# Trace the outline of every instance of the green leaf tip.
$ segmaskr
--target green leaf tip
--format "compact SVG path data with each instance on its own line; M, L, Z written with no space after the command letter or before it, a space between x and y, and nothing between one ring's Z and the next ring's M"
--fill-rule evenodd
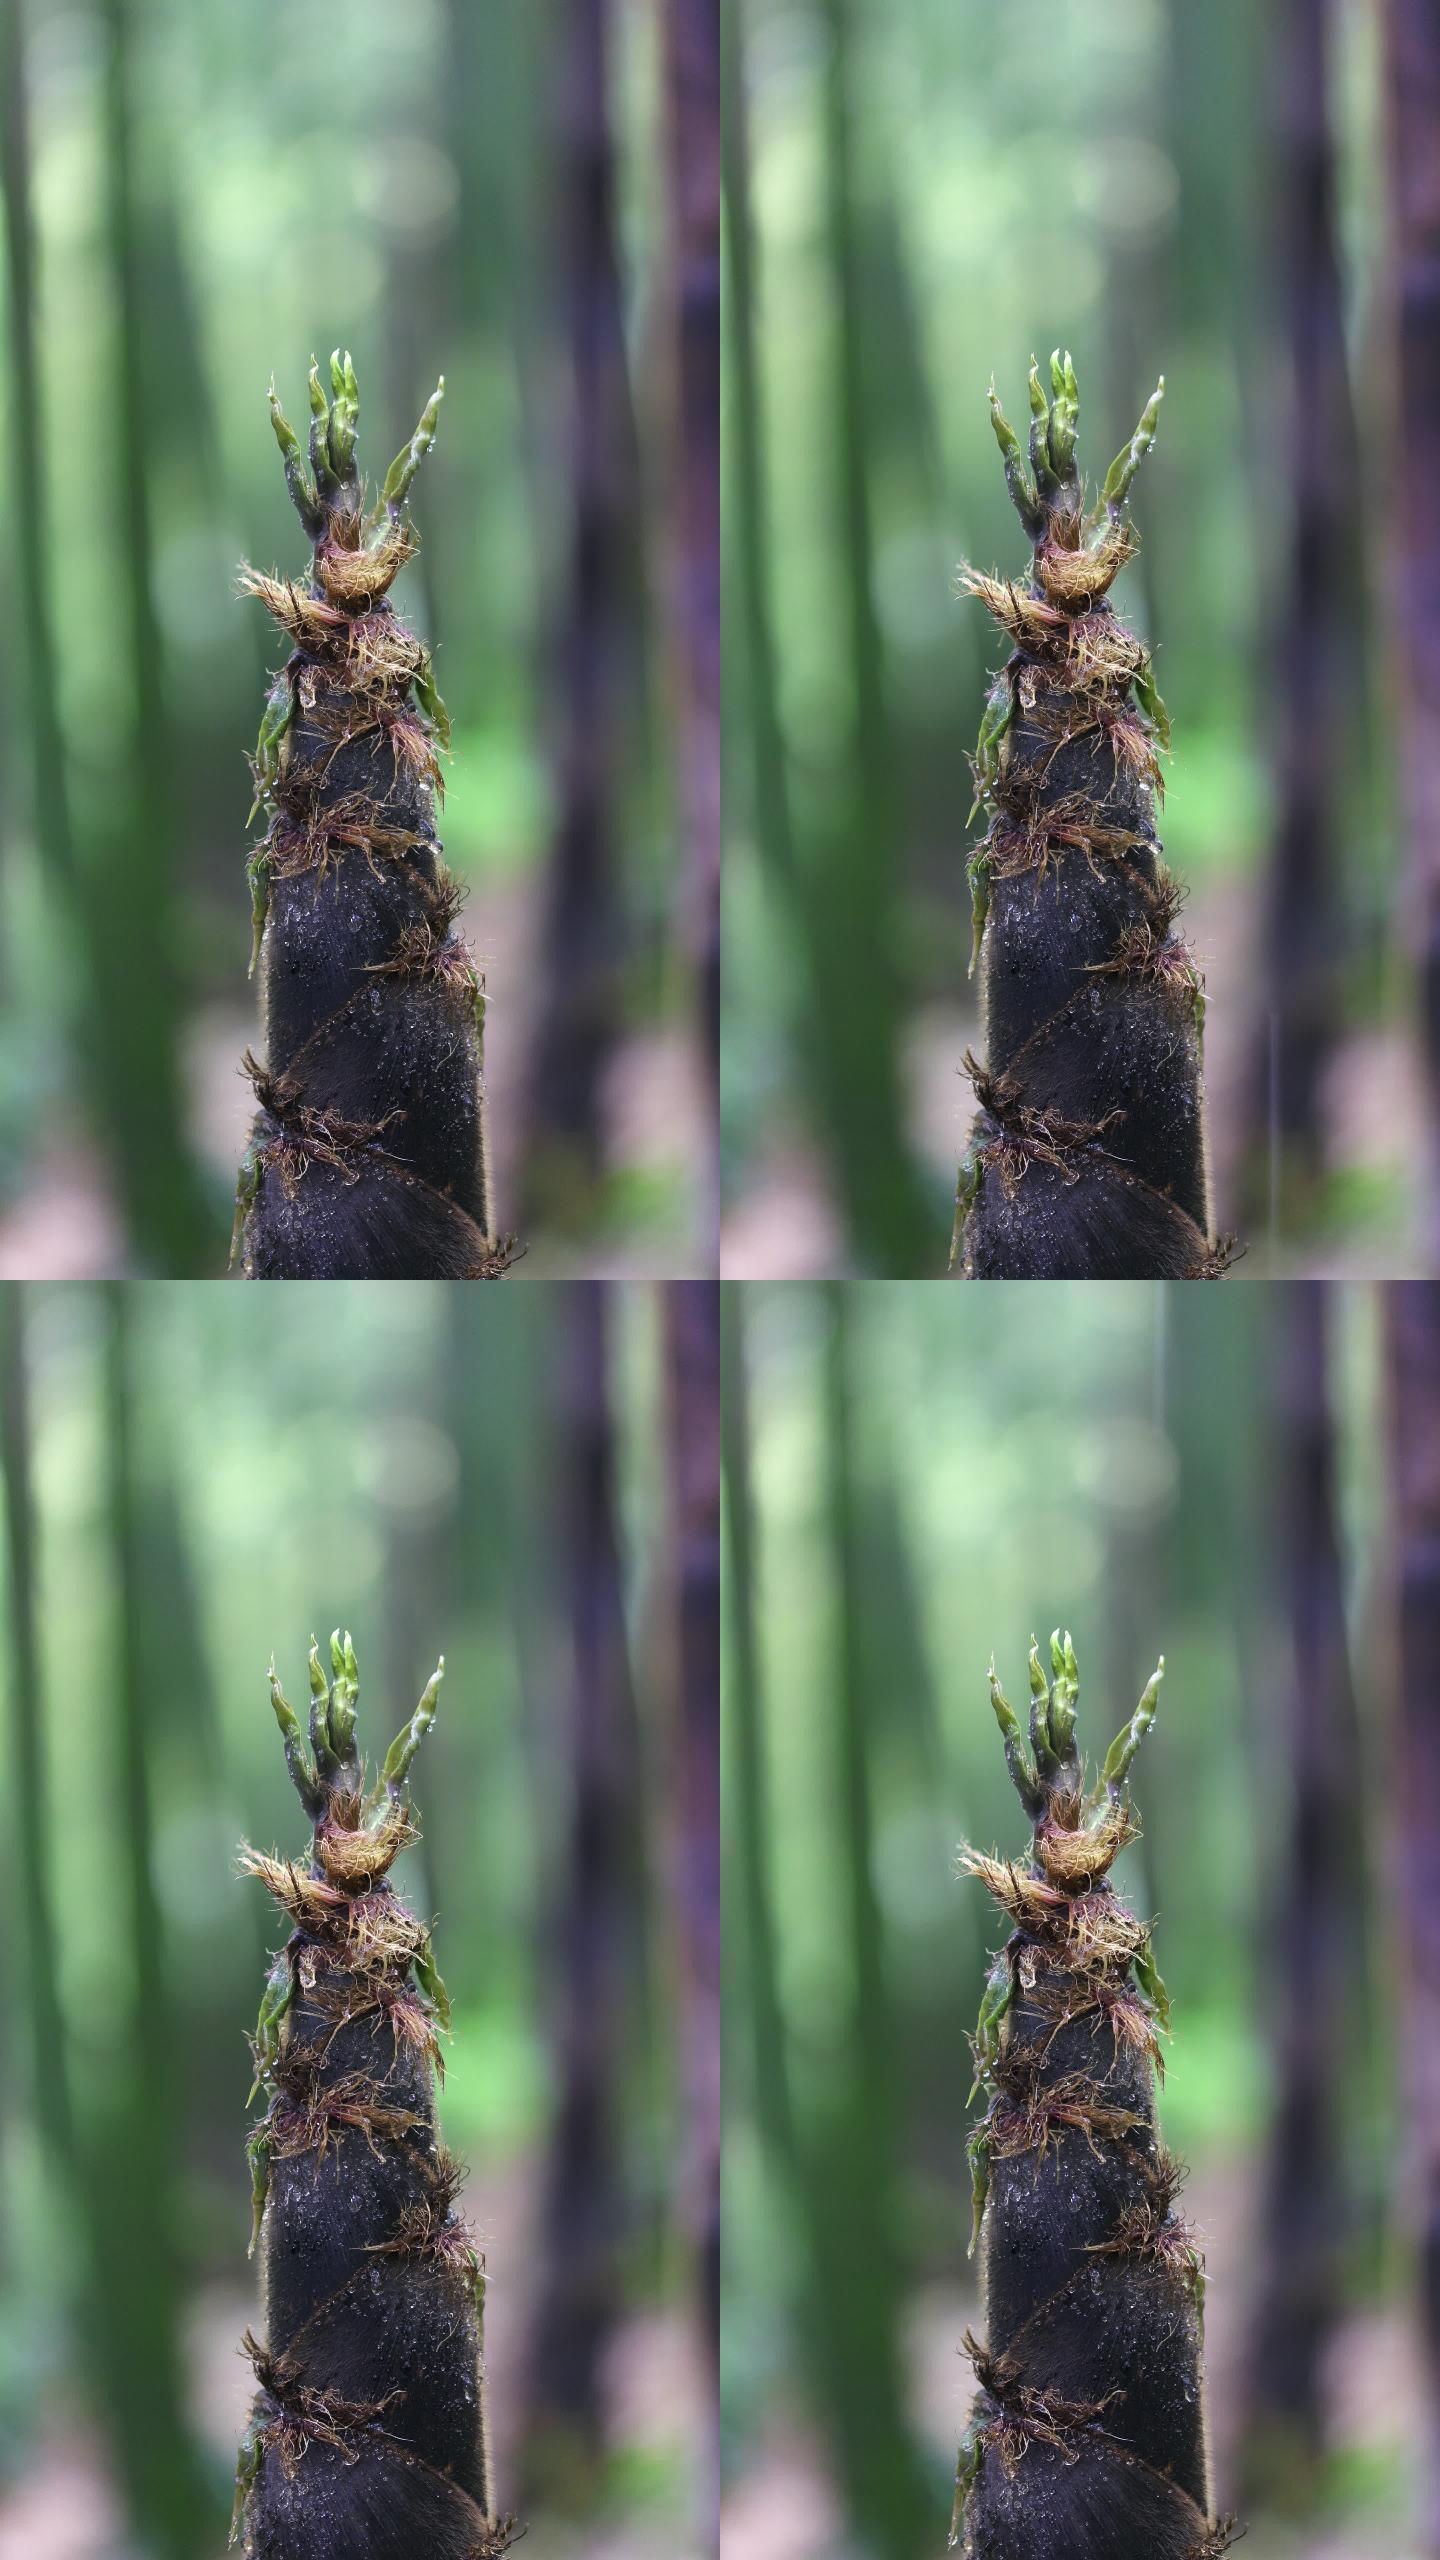
M1002 455L1008 492L1025 529L1032 540L1038 539L1044 520L1035 485L1027 471L1020 441L1000 403L992 376L988 397L992 427Z
M1043 1780L1051 1775L1056 1765L1049 1722L1049 1686L1041 1665L1037 1643L1033 1635L1028 1658L1028 1671L1031 1696L1030 1727L1031 1748L1038 1776Z
M393 1801L398 1801L409 1769L425 1737L433 1726L439 1690L444 1678L445 1662L442 1654L410 1721L391 1745L382 1768L380 1787L374 1800L378 1801L380 1792L387 1792Z
M1155 1963L1151 1942L1148 1936L1135 1953L1133 1961L1137 1981L1142 1992L1154 2011L1157 2025L1163 2033L1170 2031L1171 2007L1168 1993Z
M342 1761L353 1761L355 1724L359 1682L358 1667L348 1630L342 1641L339 1628L332 1632L329 1649L334 1683L330 1693L329 1720L331 1739L338 1758Z
M237 2457L235 2491L227 2548L234 2548L241 2539L246 2509L261 2467L262 2451L259 2422L252 2419L241 2439Z
M246 2104L252 2102L272 2070L281 2047L281 2028L294 2000L295 1980L287 1947L276 1958L268 1975L251 2044L254 2062L254 2076Z
M439 407L444 397L445 379L443 373L438 378L436 389L427 403L412 437L391 464L382 488L381 505L393 514L397 513L422 462L433 446Z
M344 354L337 348L332 353L329 361L332 401L329 414L328 443L331 464L338 481L351 482L355 479L354 460L359 411L359 394L352 360L347 349Z
M954 2503L947 2547L953 2550L959 2546L966 2505L980 2470L984 2448L978 2436L972 2433L962 2441L957 2454Z
M258 1152L253 1143L247 1146L237 1172L235 1207L227 1269L233 1270L242 1253L245 1228L260 1188L261 1170Z
M281 1733L290 1776L303 1805L312 1819L317 1818L323 1799L317 1767L307 1753L299 1718L284 1693L272 1658L268 1675L272 1707Z
M1153 447L1159 410L1165 391L1165 378L1162 373L1130 441L1116 457L1107 474L1102 491L1102 503L1114 518L1118 515L1142 462Z
M1003 1738L1008 1770L1022 1804L1032 1819L1037 1819L1043 1804L1043 1792L1040 1786L1036 1766L1027 1755L1019 1719L1001 1687L992 1658L988 1676L992 1707Z
M316 486L306 467L300 439L288 419L279 400L272 374L268 395L271 423L282 457L288 492L307 533L313 540L322 520Z
M311 1696L310 1725L311 1744L318 1770L324 1778L333 1776L338 1765L338 1755L330 1723L330 1691L320 1659L318 1645L312 1635L308 1658L308 1673Z
M427 1937L412 1959L418 1984L433 2010L437 2027L443 2032L449 2032L452 2016L450 1999L436 1965L431 1937Z
M1111 1745L1102 1770L1102 1784L1113 1800L1117 1800L1131 1765L1142 1743L1154 1724L1159 1690L1164 1678L1165 1662L1162 1654L1130 1721Z
M1057 1756L1061 1760L1073 1760L1076 1715L1079 1687L1078 1666L1070 1633L1066 1630L1063 1642L1058 1627L1050 1637L1050 1654L1053 1677L1049 1716L1051 1736Z
M252 2181L252 2224L247 2256L253 2257L260 2235L269 2189L272 2149L268 2121L262 2121L250 2134L247 2145Z
M330 415L329 404L321 384L317 363L312 355L307 381L311 418L308 441L310 465L317 493L320 519L319 530L323 530L325 507L336 491L337 484L330 456L329 433Z
M1079 394L1072 359L1067 349L1063 357L1058 347L1049 358L1053 400L1049 423L1050 458L1058 481L1072 483L1076 476L1074 467L1079 410Z
M434 731L437 743L442 750L448 750L452 736L450 717L436 684L432 660L428 651L413 678L416 698Z
M1032 355L1028 377L1028 391L1031 419L1029 434L1029 459L1035 485L1043 500L1052 496L1058 485L1050 454L1050 409L1040 381L1038 366Z
M972 2225L966 2257L973 2257L980 2235L984 2213L989 2194L992 2153L987 2124L982 2122L971 2134L967 2143L967 2153L972 2177Z
M300 441L281 405L272 373L267 397L273 429L282 454L300 459L301 454Z

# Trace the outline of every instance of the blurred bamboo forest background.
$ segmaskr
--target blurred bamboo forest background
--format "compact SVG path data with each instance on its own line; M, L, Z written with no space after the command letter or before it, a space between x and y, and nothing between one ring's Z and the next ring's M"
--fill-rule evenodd
M448 383L437 447L414 499L423 552L396 595L428 640L456 729L442 829L489 985L487 1057L500 1219L528 1241L527 1274L713 1270L718 860L718 493L713 462L718 281L718 54L706 7L639 0L354 0L337 23L264 0L237 9L164 0L10 0L0 16L0 189L6 238L3 561L10 595L0 691L0 1271L11 1277L222 1273L249 1094L236 1062L254 1032L245 865L248 774L269 650L261 614L235 596L237 564L304 564L264 405L271 374L294 414L311 353L349 344L363 389L362 462L381 474L442 369Z
M1440 26L1426 0L1212 0L1061 1L729 0L726 105L726 1273L736 1278L942 1271L972 1098L960 1062L977 1038L965 873L973 748L993 646L984 614L954 591L960 561L1018 574L1026 558L985 411L988 384L1022 417L1028 359L1070 346L1082 385L1081 460L1098 479L1162 370L1168 384L1157 445L1133 498L1142 549L1117 598L1153 645L1175 736L1162 828L1209 990L1206 1047L1216 1218L1248 1242L1246 1273L1400 1274L1436 1268L1435 966L1440 828L1440 518L1432 488Z
M250 2373L236 2345L256 2311L244 2145L251 2026L274 1924L233 1865L238 1843L302 1847L264 1681L272 1648L293 1695L310 1635L349 1619L361 1663L364 1736L382 1749L444 1648L448 1666L406 1889L430 1913L455 2011L441 2123L470 2170L467 2204L488 2249L487 2343L499 2487L546 2553L612 2560L693 2560L714 2546L718 2101L718 1291L698 1285L615 1294L581 1283L496 1295L413 1286L264 1298L171 1283L0 1290L0 1442L5 1494L3 1978L0 2000L0 2554L22 2560L219 2560Z
M1024 1838L985 1690L991 1652L1013 1697L1031 1634L1069 1623L1082 1667L1082 1733L1102 1753L1163 1650L1167 1681L1134 1793L1145 1831L1121 1881L1139 1910L1160 1916L1156 1951L1175 2005L1161 2124L1191 2166L1188 2202L1208 2249L1207 2349L1219 2500L1247 2516L1255 2560L1432 2560L1440 2550L1440 2025L1434 1879L1440 1859L1440 1293L1430 1286L1324 1289L1293 1283L1261 1292L1100 1287L994 1288L962 1305L926 1288L727 1288L724 1387L726 1581L724 2547L730 2560L914 2560L942 2549L972 2378L960 2341L980 2320L969 2240L969 2045L993 1932L980 1888L955 1876L957 1843L1017 1852Z

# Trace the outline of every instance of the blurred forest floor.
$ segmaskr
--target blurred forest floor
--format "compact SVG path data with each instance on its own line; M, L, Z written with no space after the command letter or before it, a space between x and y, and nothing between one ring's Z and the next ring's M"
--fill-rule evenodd
M611 2428L609 2514L574 2526L554 2512L528 2517L528 2542L556 2560L699 2560L699 2541L687 2508L695 2445L702 2431L703 2379L685 2310L645 2306L620 2323L607 2382ZM465 2205L487 2251L486 2346L490 2415L502 2504L514 2471L526 2342L533 2305L526 2272L540 2263L534 2239L539 2196L521 2161L497 2172L493 2159L465 2188ZM29 2469L9 2484L0 2516L0 2560L117 2560L130 2549L98 2439L73 2409L60 2413ZM255 2292L211 2285L195 2303L188 2353L198 2428L217 2462L228 2469L252 2394L254 2377L236 2342L256 2315Z
M1405 2448L1421 2437L1422 2389L1404 2313L1367 2304L1341 2327L1331 2378L1336 2482L1353 2482L1356 2522L1290 2530L1268 2519L1249 2526L1242 2545L1247 2560L1381 2560L1373 2520L1382 2505L1389 2524L1383 2560L1421 2560L1420 2548L1404 2535ZM1251 2294L1246 2278L1258 2205L1252 2156L1211 2157L1187 2183L1186 2209L1200 2231L1207 2260L1206 2359L1214 2469L1222 2511L1242 2417L1246 2342L1243 2325ZM723 2560L837 2560L848 2547L820 2441L796 2406L780 2403L766 2440L724 2506ZM973 2386L959 2341L983 2326L978 2290L937 2284L913 2296L908 2325L911 2415L925 2453L934 2457L937 2507L936 2552L943 2550L954 2454ZM957 2194L967 2182L957 2151ZM1331 2505L1340 2504L1341 2488L1331 2487ZM11 2559L0 2539L0 2560Z
M688 1268L695 1251L689 1210L709 1141L694 1045L683 1024L641 1023L618 1036L603 1099L607 1160L625 1191L613 1246L590 1230L577 1239L571 1259L553 1232L539 1249L529 1243L518 1277L668 1277ZM470 889L459 923L487 978L485 1061L492 1160L502 1228L514 1228L524 1127L524 1084L543 972L538 958L544 878L534 869L528 875ZM124 1266L124 1233L102 1161L73 1115L37 1157L32 1176L0 1220L0 1269L13 1278L88 1279L109 1276ZM242 1052L258 1042L256 1009L253 1000L201 1007L189 1025L187 1072L197 1153L212 1178L231 1188L254 1110L253 1092L239 1065Z
M1294 1244L1246 1229L1236 1277L1407 1278L1424 1276L1423 1254L1405 1214L1419 1218L1412 1169L1421 1159L1423 1098L1407 1024L1392 1017L1386 1024L1366 1022L1335 1034L1323 1095L1333 1199L1364 1207L1366 1215L1347 1217L1327 1242L1308 1235ZM1185 904L1184 927L1207 979L1205 1070L1214 1218L1219 1233L1238 1228L1239 1142L1248 1124L1244 1096L1255 1024L1254 962L1261 864L1228 860ZM820 1155L798 1120L776 1113L767 1150L727 1209L722 1268L727 1279L810 1279L833 1275L845 1263L844 1237ZM931 1003L911 1016L905 1050L910 1126L923 1169L933 1180L938 1215L948 1231L956 1166L964 1150L975 1105L960 1061L983 1044L974 982L964 977L971 918L963 864L971 838L957 836L953 922L955 1003Z

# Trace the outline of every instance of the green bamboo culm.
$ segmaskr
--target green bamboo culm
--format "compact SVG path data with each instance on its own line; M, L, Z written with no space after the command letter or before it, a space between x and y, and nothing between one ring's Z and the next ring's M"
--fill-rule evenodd
M1079 1676L1072 1640L1055 1632L1048 1675L1031 1643L1029 1742L991 1667L990 1689L1012 1779L1034 1831L1028 1860L963 1853L962 1865L986 1886L1011 1927L990 1971L973 2040L976 2086L988 2103L969 2145L986 2327L985 2345L967 2337L979 2388L958 2463L951 2545L980 2560L1215 2560L1236 2534L1212 2509L1202 2368L1203 2260L1175 2200L1183 2173L1156 2129L1156 2081L1170 2015L1150 1936L1108 1880L1112 1861L1137 1832L1125 1780L1155 1716L1164 1658L1089 1790L1075 1738Z
M261 2252L265 2340L246 2337L258 2388L239 2456L231 2541L259 2560L496 2560L515 2537L514 2521L494 2513L485 2419L483 2363L484 2260L455 2203L461 2172L436 2133L435 2082L450 2011L427 1930L395 1892L387 1871L417 1830L406 1792L409 1767L433 1721L444 1658L370 1787L355 1741L358 1670L350 1636L331 1637L329 1679L311 1644L308 1740L271 1667L270 1692L291 1776L313 1830L308 1862L244 1851L241 1865L269 1890L291 1927L267 1980L253 2042L256 2087L269 2101L248 2142L253 2192L252 2248Z
M250 856L254 967L260 967L265 1057L245 1059L259 1105L238 1182L234 1252L248 1278L496 1278L514 1249L494 1233L483 1107L484 982L455 923L461 893L443 862L434 819L449 728L428 651L392 609L387 590L417 546L404 501L436 430L443 378L368 514L356 460L358 389L350 355L334 353L327 392L311 363L308 457L271 387L269 407L291 497L314 552L308 582L243 571L242 587L260 599L292 646L269 692L253 761L256 812L269 813L266 835Z
M1088 513L1075 452L1079 399L1073 361L1055 352L1048 396L1032 361L1028 458L991 388L989 407L1011 497L1033 549L1030 579L1017 582L966 569L962 580L1004 631L1011 651L990 688L973 762L977 806L989 823L970 861L974 966L980 969L986 1061L965 1060L980 1105L959 1175L952 1268L965 1278L1217 1277L1231 1247L1211 1240L1202 1083L1203 979L1175 921L1182 893L1163 863L1155 825L1170 727L1147 649L1114 612L1108 589L1137 546L1124 508L1132 482L1155 437L1163 377Z

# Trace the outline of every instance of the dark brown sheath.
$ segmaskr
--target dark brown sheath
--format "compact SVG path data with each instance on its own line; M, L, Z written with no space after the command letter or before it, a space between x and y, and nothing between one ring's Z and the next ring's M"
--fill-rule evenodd
M387 590L416 545L402 503L433 436L443 381L368 517L354 454L359 395L350 358L335 355L328 402L312 365L310 468L271 388L271 412L293 500L314 549L308 581L283 580L247 569L242 580L284 631L291 651L270 692L253 761L257 807L269 810L269 826L249 865L264 1026L264 1063L247 1057L259 1107L238 1179L235 1248L247 1278L495 1278L511 1256L492 1231L482 1095L483 981L454 922L461 894L443 862L434 817L449 726L427 650L393 611Z
M984 1066L967 1059L980 1107L959 1176L953 1266L965 1278L1214 1277L1224 1267L1226 1248L1211 1245L1201 1070L1204 982L1174 920L1182 894L1163 863L1154 820L1169 729L1147 651L1112 610L1107 591L1136 546L1123 501L1154 433L1163 380L1088 517L1074 453L1079 396L1070 357L1055 355L1048 402L1032 364L1030 468L992 390L991 408L1012 497L1034 548L1030 577L1016 583L967 570L964 581L1004 631L1012 649L990 692L973 763L977 798L990 823L970 862L975 961L979 961L986 1050Z
M959 2460L951 2542L977 2560L1215 2560L1235 2531L1212 2513L1202 2371L1203 2260L1175 2201L1182 2174L1156 2130L1155 2081L1169 2005L1151 1954L1150 1935L1109 1884L1108 1868L1135 1831L1124 1785L1129 1766L1153 1719L1164 1659L1088 1797L1074 1736L1078 1675L1071 1639L1051 1638L1052 1683L1032 1644L1030 1748L992 1670L991 1691L1012 1777L1034 1831L1028 1863L965 1852L964 1865L985 1884L1012 1926L989 1977L973 2043L977 2084L989 2102L970 2144L987 2342L966 2341L980 2385Z
M391 1861L415 1835L404 1780L433 1715L444 1660L368 1794L354 1738L358 1674L351 1640L335 1635L329 1684L312 1645L310 1749L271 1669L271 1693L292 1776L314 1828L309 1862L288 1862L246 1850L242 1864L265 1884L292 1926L268 1980L253 2043L257 2083L270 2101L249 2142L264 2300L264 2344L247 2337L259 2387L239 2457L232 2539L256 2560L496 2560L514 2538L514 2523L493 2513L483 2390L484 2260L455 2203L461 2173L436 2134L434 2086L449 2009L428 1933L387 1881Z

